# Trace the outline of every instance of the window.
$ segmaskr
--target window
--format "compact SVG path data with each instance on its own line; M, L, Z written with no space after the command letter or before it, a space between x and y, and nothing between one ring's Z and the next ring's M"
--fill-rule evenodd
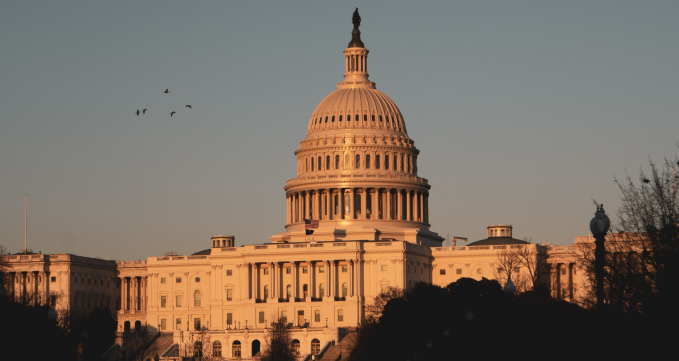
M167 297L165 296L161 296L160 303L161 305L160 306L161 308L165 308L166 306Z
M263 293L263 297L264 299L268 299L269 293L269 288L267 284L265 287L264 285Z
M196 283L199 283L200 282L200 278L198 277L196 277L195 280Z
M270 274L269 273L269 269L268 268L264 268L263 270L263 274L266 275Z
M371 119L374 123L375 119L375 115L371 115Z
M227 317L226 322L228 326L229 324L229 326L233 324L233 314L231 313L227 313Z
M194 293L194 306L199 307L197 306L201 306L201 292L198 290L197 289Z
M404 156L402 153L401 158L400 171L403 172L404 170Z
M194 329L197 330L201 330L201 319L199 318L195 318L194 321Z
M462 274L462 269L456 269L456 274L458 275Z
M287 285L286 290L286 295L287 299L290 299L292 295L291 289L291 285Z
M312 156L311 161L311 171L314 171L314 159Z
M295 339L292 342L292 347L294 352L298 355L300 354L300 344L299 340Z
M363 119L365 121L367 121L368 120L367 115L368 114L364 114Z
M326 170L330 169L330 157L328 154L326 157ZM341 119L341 116L340 117Z
M287 324L288 322L287 315L287 311L282 311L281 314L281 319L284 324Z
M355 117L355 121L359 121L359 114L356 114Z
M342 122L342 115L339 115L339 122Z
M321 320L320 310L315 310L314 313L314 321L316 322L320 322Z
M318 355L320 352L320 341L317 339L313 339L311 343L311 354L314 355Z
M387 271L387 265L381 265L381 271Z
M176 279L176 283L181 283L181 277L177 277Z
M335 157L335 169L339 169L340 168L339 165L340 157L341 156L337 155Z
M338 312L337 317L337 321L339 322L343 322L343 309L339 309Z
M232 301L233 297L233 289L229 288L226 293L227 301Z
M387 154L385 154L385 163L384 168L385 170L389 170L389 155Z
M320 266L322 267L319 267L319 273L324 273L324 267Z
M350 165L350 156L347 152L347 154L345 154L344 163L344 167L345 169L349 169Z
M377 154L375 160L375 169L380 169L380 156L381 155Z
M286 274L291 274L292 268L290 267L288 268L286 268Z
M182 297L181 295L177 295L176 298L176 307L181 307L182 303Z
M176 321L176 328L177 330L181 330L181 318L177 318Z
M89 284L91 284L91 279L88 279L87 282ZM29 277L29 281L30 283L30 279Z
M347 297L348 291L348 287L346 283L345 283L343 284L342 285L342 297Z
M239 358L241 357L241 345L240 341L237 340L233 342L232 347L232 357Z
M56 277L51 277L51 282L56 282Z
M394 154L393 159L393 170L397 170L397 156L398 155Z
M232 270L227 270L226 273L227 276L232 276Z
M321 156L318 156L318 160L317 167L318 171L321 171L322 169L322 160Z
M258 319L259 323L263 323L265 322L264 315L265 315L264 311L259 311L258 315Z
M440 275L445 275L446 274L445 269L441 269L440 271Z
M342 266L341 268L341 272L347 272L348 268L348 266Z
M370 169L370 155L366 155L365 160L365 167L366 169Z
M160 278L160 283L162 284L166 284L166 278Z
M222 346L220 342L221 341L215 341L213 344L213 357L222 357Z
M335 120L335 116L332 116L331 122L334 122Z
M166 331L166 318L165 320L164 318L160 320L160 330L164 331L165 329Z
M307 267L303 267L302 272L304 274L306 274L308 272Z
M382 294L386 294L388 290L388 285L386 284L382 284L381 287L381 292Z

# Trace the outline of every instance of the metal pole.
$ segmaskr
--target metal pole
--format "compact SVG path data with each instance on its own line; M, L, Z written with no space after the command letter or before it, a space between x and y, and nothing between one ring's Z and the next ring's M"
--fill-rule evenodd
M26 193L25 200L25 247L24 252L26 255L27 251L27 195Z
M597 301L597 312L603 312L604 306L604 300L605 296L604 287L604 277L605 255L605 234L599 234L595 236L595 257L596 279L596 283L597 291L596 289Z

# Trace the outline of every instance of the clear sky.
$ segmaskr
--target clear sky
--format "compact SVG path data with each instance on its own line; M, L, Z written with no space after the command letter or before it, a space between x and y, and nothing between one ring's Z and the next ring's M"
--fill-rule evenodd
M0 15L0 243L15 253L23 247L24 195L29 194L29 248L46 253L66 252L109 259L141 259L171 251L185 254L208 248L211 234L235 234L237 245L269 242L268 237L285 230L285 181L295 177L295 151L305 135L308 120L315 106L343 80L343 51L351 38L351 16L355 6L360 8L362 38L369 51L370 79L401 108L410 136L421 151L418 173L431 181L430 218L433 232L482 240L489 224L512 223L516 238L570 245L576 235L587 235L595 197L612 214L620 202L613 176L634 175L651 160L659 162L679 153L679 1L305 1L13 1L4 3ZM135 110L149 108L147 115L135 116Z

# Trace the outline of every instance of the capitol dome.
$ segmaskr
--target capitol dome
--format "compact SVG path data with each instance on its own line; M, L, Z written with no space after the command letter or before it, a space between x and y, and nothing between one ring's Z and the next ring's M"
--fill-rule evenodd
M310 115L306 136L295 153L297 160L296 177L286 182L286 232L270 237L274 243L367 240L402 240L424 246L440 246L443 239L429 229L429 181L419 176L417 162L420 152L407 134L402 114L394 102L377 88L368 78L367 65L368 52L360 38L360 17L356 10L353 20L352 40L344 51L344 80L337 84L337 89L324 98Z

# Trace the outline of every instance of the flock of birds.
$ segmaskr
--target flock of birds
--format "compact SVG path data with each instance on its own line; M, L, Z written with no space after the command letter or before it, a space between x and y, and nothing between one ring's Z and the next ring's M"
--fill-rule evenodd
M139 110L139 108L136 112L137 117L138 116L141 114L147 114L145 113L149 110L147 109ZM176 111L172 111L170 114L172 118L172 116L177 113ZM192 109L192 105L187 105L184 107L191 109ZM165 94L169 94L169 88L164 91Z

